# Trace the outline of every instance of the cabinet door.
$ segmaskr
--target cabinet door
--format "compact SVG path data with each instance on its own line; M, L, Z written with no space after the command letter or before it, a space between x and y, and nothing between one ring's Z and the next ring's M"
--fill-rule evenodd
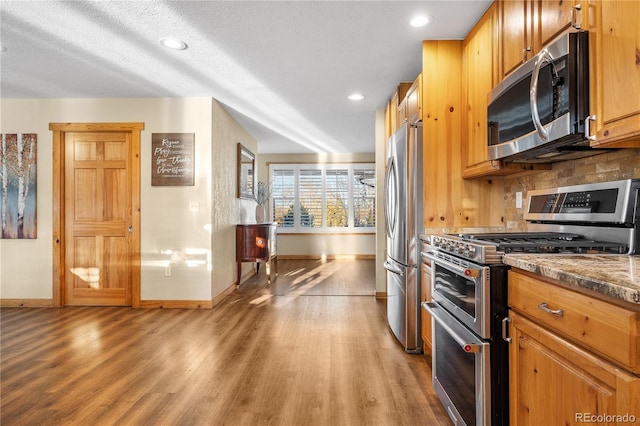
M465 167L488 161L487 136L487 97L493 86L493 40L495 23L493 17L489 16L477 29L467 41L464 47L464 74L466 85L466 92L467 112L466 129L467 133L466 138L467 143Z
M418 121L422 120L422 115L420 98L421 88L421 75L418 76L411 86L407 92L406 97L406 117L409 122L414 123Z
M501 43L502 73L503 77L511 73L526 60L530 59L533 53L538 47L533 45L533 31L532 18L533 4L531 0L524 0L504 1L500 2L501 8Z
M397 122L398 112L398 108L400 103L397 90L392 97L390 103L389 107L390 113L390 136L395 133L400 123Z
M575 424L589 421L584 416L624 415L629 414L637 416L640 405L640 378L627 373L581 349L512 311L510 315L512 321L510 353L510 425Z
M424 346L424 354L431 354L432 344L432 339L431 316L426 310L421 307L421 322L422 338ZM431 268L427 263L422 263L421 290L421 302L431 301Z
M574 1L568 0L541 0L539 4L539 18L537 27L540 34L540 42L543 47L572 26L574 17L578 15L578 11L574 11Z
M385 134L385 143L393 133L392 129L394 128L395 118L395 114L393 114L392 103L391 98L388 102L384 112L384 118L385 128L384 130ZM385 152L383 157L386 158L386 152ZM386 151L386 149L386 142L384 145ZM392 116L393 115L393 119Z
M595 116L590 133L595 139L591 146L640 148L640 53L640 27L637 20L640 15L640 1L600 1L590 0L589 5L588 21L586 24L590 33L590 98L592 117Z

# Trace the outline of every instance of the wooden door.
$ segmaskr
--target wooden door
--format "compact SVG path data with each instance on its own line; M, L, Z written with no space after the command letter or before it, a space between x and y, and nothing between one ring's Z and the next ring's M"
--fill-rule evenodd
M54 220L54 254L54 300L56 295L56 279L60 305L91 305L138 306L140 298L139 277L140 236L139 227L139 132L122 125L108 123L104 125L58 125L69 131L54 132L54 204L60 203L60 214ZM57 131L56 125L52 124L50 128Z

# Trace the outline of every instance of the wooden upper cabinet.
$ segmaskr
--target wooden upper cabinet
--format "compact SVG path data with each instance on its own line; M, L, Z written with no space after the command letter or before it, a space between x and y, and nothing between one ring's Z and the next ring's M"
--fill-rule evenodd
M408 90L405 97L405 104L406 120L409 122L414 123L422 120L421 95L422 82L421 81L421 73L411 85Z
M533 0L509 1L500 0L501 61L502 77L507 76L523 63L530 59L546 45L571 27L579 28L582 18L582 2L578 0Z
M540 18L536 29L540 35L539 40L542 48L568 29L572 27L579 27L582 8L579 1L561 0L540 0L538 9Z
M409 90L412 84L411 82L403 82L399 84L399 85L393 99L397 99L397 103L395 106L396 115L395 124L393 128L393 132L394 132L407 121L407 106L406 97Z
M386 142L392 134L393 123L395 120L395 114L392 120L392 102L391 98L388 102L384 112L384 129L385 151L386 149ZM385 153L385 159L386 157L386 151Z
M495 3L463 42L463 74L466 104L466 147L463 158L465 168L464 173L468 174L471 170L480 166L485 171L499 167L499 162L490 163L488 159L487 136L487 96L496 82L494 74L494 50L496 24Z
M591 124L590 134L593 138L592 147L636 148L640 147L640 30L637 20L640 15L640 1L602 1L590 0L583 8L583 28L589 31L590 93Z
M530 0L524 0L504 1L500 1L500 19L501 43L500 45L502 77L507 76L524 62L532 57L539 47L539 42L536 41L534 29L536 16L534 16L535 6L534 1Z
M550 164L533 164L505 163L501 161L491 161L488 157L487 111L488 103L488 96L493 87L497 85L501 78L498 68L498 8L495 2L490 7L469 34L463 43L463 75L464 97L466 104L466 115L463 145L463 178L479 178L527 172L532 170L549 169Z
M392 97L389 101L385 111L385 147L386 145L386 140L406 121L407 117L406 107L407 107L406 97L409 90L412 86L412 82L401 82L398 86Z

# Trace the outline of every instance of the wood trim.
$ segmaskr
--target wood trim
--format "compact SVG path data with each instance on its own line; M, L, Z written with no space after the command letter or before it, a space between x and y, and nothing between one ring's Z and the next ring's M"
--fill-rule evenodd
M278 260L320 260L324 259L331 260L344 259L367 260L375 260L376 256L377 255L371 254L345 255L317 255L313 254L305 255L287 255L277 254Z
M53 299L0 299L0 307L23 307L27 308L42 307L54 307L55 305Z
M221 303L231 294L237 290L238 286L234 283L232 283L224 290L212 299L212 307L215 307Z
M211 301L205 300L201 301L193 300L145 300L139 302L139 308L155 308L178 309L211 309L213 306Z
M49 128L53 134L53 180L52 184L53 212L53 306L59 307L63 306L65 298L65 272L64 268L65 260L65 243L64 239L65 231L64 223L65 211L64 176L64 133L69 132L77 132L122 131L131 133L131 175L134 180L131 184L132 198L136 203L131 205L134 244L130 247L132 256L135 260L131 266L132 280L131 284L132 298L132 307L141 307L140 296L141 292L140 275L140 152L141 139L140 133L144 128L144 122L125 122L123 123L49 123Z
M53 233L53 306L61 307L64 300L64 285L65 271L63 267L65 250L64 245L64 223L63 216L65 195L63 181L63 163L62 130L53 130L53 171L52 193L53 203L53 224L52 222Z
M465 167L462 175L464 179L485 178L490 178L502 176L508 176L510 177L521 176L542 171L547 171L552 169L552 163L504 163L503 161L495 160L490 160Z
M375 232L357 232L359 233L351 232L343 232L339 233L331 232L312 232L314 233L306 232L294 232L296 231L289 232L283 231L280 227L278 231L278 236L319 236L336 235L353 236L357 236L376 235Z
M100 131L131 131L131 132L144 130L144 122L126 122L122 123L49 123L49 129L53 131L70 132L83 131L87 132Z
M141 144L140 132L144 127L144 123L128 123L133 125L138 124L142 126L140 128L134 127L130 127L131 137L131 145L130 162L132 182L131 185L131 217L133 228L133 236L134 244L131 245L131 257L133 261L131 265L131 299L132 307L140 307L141 299L141 272L140 268L141 256L141 225L140 186L141 178L140 174L141 162L140 154Z
M317 164L322 165L345 164L368 164L375 165L375 160L370 161L301 161L271 161L264 163L267 167L273 164L294 165L315 165ZM288 154L262 154L265 155L290 155ZM361 153L364 154L370 154L368 153ZM313 155L312 153L307 155Z
M376 292L375 297L377 299L382 300L386 300L387 298L387 292Z

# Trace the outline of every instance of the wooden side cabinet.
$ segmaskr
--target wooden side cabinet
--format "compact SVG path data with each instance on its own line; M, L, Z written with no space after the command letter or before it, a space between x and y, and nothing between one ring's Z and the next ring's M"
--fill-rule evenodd
M239 224L236 228L236 246L237 278L236 285L240 285L242 271L241 270L243 262L265 262L268 281L270 284L272 277L272 262L273 264L273 273L277 274L277 260L276 239L277 223L260 223L258 224Z

